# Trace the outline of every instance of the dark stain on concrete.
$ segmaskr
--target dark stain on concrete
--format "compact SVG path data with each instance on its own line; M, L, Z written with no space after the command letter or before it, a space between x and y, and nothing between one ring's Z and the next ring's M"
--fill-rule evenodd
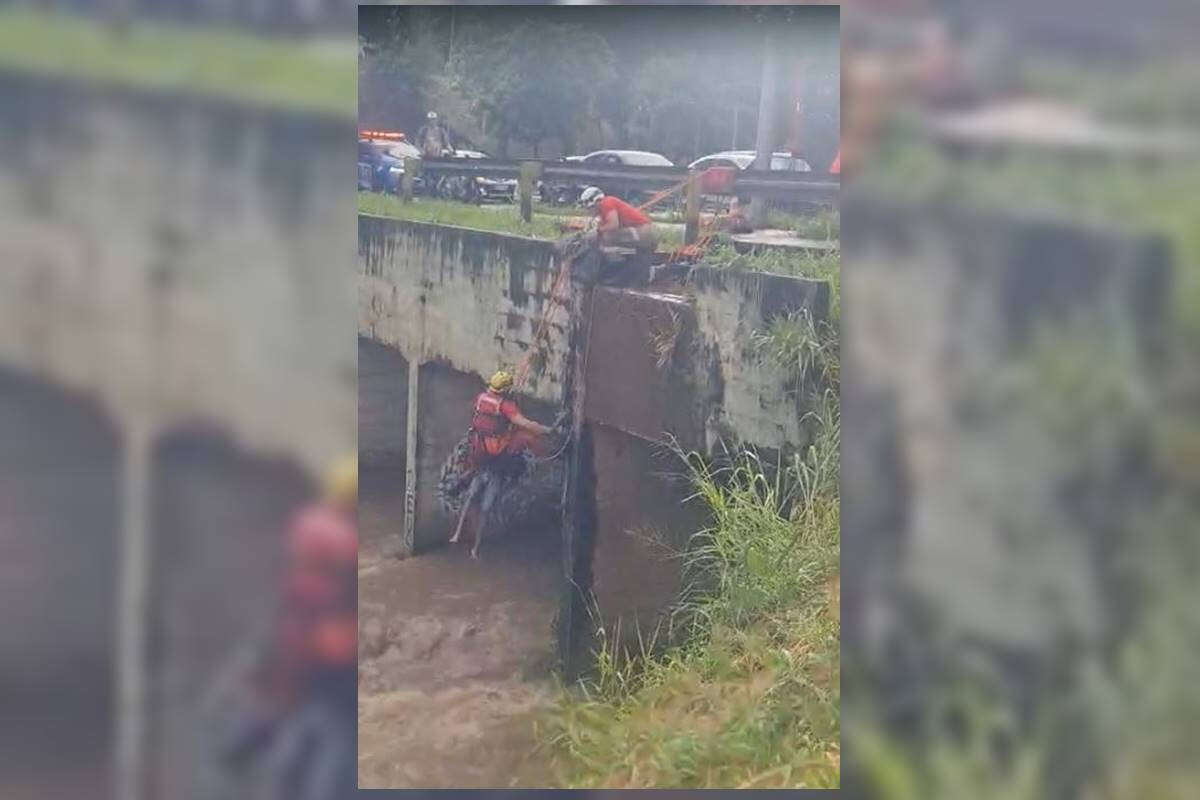
M514 311L510 311L505 314L506 320L506 328L510 330L519 330L521 327L524 320L522 315Z

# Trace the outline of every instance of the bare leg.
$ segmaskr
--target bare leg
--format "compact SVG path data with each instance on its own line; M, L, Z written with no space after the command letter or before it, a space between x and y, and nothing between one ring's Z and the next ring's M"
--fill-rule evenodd
M449 543L456 543L459 539L463 525L475 496L478 492L481 484L480 476L478 474L472 481L468 489L468 492L461 511L458 522L452 537L450 538Z
M474 544L471 551L471 558L478 558L478 550L482 540L484 531L490 517L490 511L497 498L499 490L499 479L493 478L487 482L481 504L480 517L476 528Z

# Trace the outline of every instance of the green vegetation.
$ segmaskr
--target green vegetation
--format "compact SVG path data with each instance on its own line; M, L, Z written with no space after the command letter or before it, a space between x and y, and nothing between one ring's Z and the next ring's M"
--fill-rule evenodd
M326 42L294 43L268 40L243 33L215 29L181 28L138 21L131 22L123 33L77 16L37 12L21 5L0 9L0 67L15 71L47 75L97 84L214 96L261 106L310 111L350 118L354 115L355 82L354 53L350 48Z
M766 329L755 333L753 337L754 348L758 355L769 360L793 379L798 393L804 395L809 381L819 386L839 385L840 381L840 351L836 317L831 321L814 319L808 310L803 308L787 314L780 315L770 321Z
M696 534L683 554L686 591L676 616L687 621L685 642L655 656L650 645L635 659L605 643L601 648L597 674L565 693L542 727L562 786L574 787L633 788L704 787L779 788L838 786L840 770L839 475L840 421L836 383L816 395L815 410L808 418L814 435L811 445L782 465L766 465L752 452L737 453L729 466L715 469L695 453L685 456L698 494L712 511L712 525Z
M825 209L813 215L795 215L772 209L767 213L767 227L771 228L791 231L801 237L822 240L838 240L840 235L840 212L835 209Z
M417 198L410 204L393 195L363 191L358 192L358 208L361 213L485 230L553 240L569 234L560 227L560 219L579 215L567 213L547 213L535 212L531 223L526 224L520 218L518 205L509 205L484 207L460 202ZM659 249L668 250L679 247L683 242L680 232L659 230Z
M723 269L732 269L763 272L828 281L831 291L831 319L836 323L840 318L840 301L841 259L839 251L821 254L805 251L786 250L781 248L764 248L758 251L744 254L738 253L731 243L720 241L705 254L703 263L707 266Z
M620 648L620 632L601 629L596 674L563 692L556 707L540 724L562 786L616 788L763 788L836 787L840 777L840 373L837 329L800 312L783 318L755 336L755 350L795 378L797 391L809 399L810 410L802 420L809 433L809 445L774 464L765 464L755 452L738 451L720 468L695 453L675 452L687 463L696 494L711 512L711 525L695 534L682 553L684 591L671 619L671 646L659 648L657 632L633 655Z
M462 7L450 15L440 9L412 6L366 8L360 18L361 90L362 108L382 125L417 125L412 109L436 109L454 132L497 156L582 153L609 147L653 150L680 164L732 146L751 147L754 142L764 42L767 31L781 35L780 88L795 90L795 69L803 53L806 77L824 88L837 88L839 59L836 15L814 8L729 6L687 10L657 9L616 16L598 9L575 9L567 25L562 15L521 9L499 17L482 9ZM836 107L836 92L806 91L813 118L810 161L831 161L837 146L837 127L829 113ZM790 115L779 114L773 138L782 143L789 137Z
M962 382L972 390L961 402L966 422L954 432L956 453L986 452L985 462L955 477L984 525L1002 529L1013 547L999 551L1008 597L1039 594L1042 587L1095 582L1097 594L1064 591L1061 601L1039 603L1033 614L1074 604L1076 614L1099 625L1101 646L1086 646L1065 616L1050 641L1027 651L1038 665L1025 679L1015 702L1011 667L995 656L1009 646L1002 633L990 634L971 652L937 621L938 608L904 631L906 642L941 673L910 698L922 719L891 730L861 684L853 744L871 795L892 800L938 797L1024 798L1081 796L1120 799L1195 797L1200 784L1194 733L1200 702L1194 677L1200 669L1200 605L1194 568L1200 558L1196 476L1200 474L1200 370L1200 197L1197 159L1075 155L1019 147L983 158L949 158L900 119L863 185L894 200L997 211L1031 220L1082 223L1116 235L1158 234L1170 246L1172 272L1162 350L1151 360L1136 346L1138 332L1099 311L1097 320L1050 320L1019 353ZM1113 119L1148 127L1164 124L1200 127L1195 65L1164 60L1142 69L1094 64L1035 64L1033 86ZM1049 577L1043 571L1046 552L1087 543Z
M359 212L376 215L393 217L412 221L436 223L545 239L557 239L564 235L554 219L535 215L531 223L525 223L521 220L518 205L507 205L499 208L478 206L454 201L432 200L417 197L410 203L405 203L398 197L387 194L359 191Z

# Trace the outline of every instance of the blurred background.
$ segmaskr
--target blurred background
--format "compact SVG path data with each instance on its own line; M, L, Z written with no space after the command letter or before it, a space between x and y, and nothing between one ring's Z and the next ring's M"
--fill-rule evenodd
M1197 200L1196 4L1185 3L874 3L847 3L843 10L844 302L843 460L844 791L871 797L1192 797L1200 790L1196 762L1198 641L1197 516L1199 461L1200 204Z
M1196 139L1200 118L1197 5L1189 0L1016 2L861 0L843 4L844 491L845 792L870 797L1196 797L1200 722L1200 513L1200 209ZM330 463L356 446L354 249L355 7L342 2L113 2L17 3L0 8L0 550L0 797L191 797L203 768L204 701L222 668L271 616L290 516L311 502Z

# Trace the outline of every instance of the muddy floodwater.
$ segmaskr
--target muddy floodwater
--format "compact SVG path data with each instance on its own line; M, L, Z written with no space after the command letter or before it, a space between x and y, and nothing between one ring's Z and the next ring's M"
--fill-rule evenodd
M388 536L398 533L403 521L403 472L399 470L363 470L360 489L359 617L360 621L358 772L360 788L422 788L544 786L553 785L533 734L533 716L552 699L551 669L554 657L551 627L558 600L559 542L557 529L517 530L484 541L478 562L468 556L469 543L444 547L401 561L381 555Z

